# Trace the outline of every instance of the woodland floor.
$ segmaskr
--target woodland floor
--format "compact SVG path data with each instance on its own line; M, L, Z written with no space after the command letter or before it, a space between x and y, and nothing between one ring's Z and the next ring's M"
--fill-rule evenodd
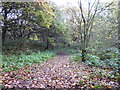
M89 77L88 79L88 76L92 75L92 73L95 71L91 67L71 62L69 59L71 58L69 55L59 54L52 59L43 63L38 64L34 64L30 66L26 66L16 71L6 72L8 73L2 73L1 76L3 83L2 81L2 85L3 85L7 88L19 87L22 88L89 88L93 87L99 83L100 84L101 82L101 86L109 88L112 86L114 87L119 86L117 82L115 81L113 81L104 77L99 77L94 74L93 75L93 77ZM108 69L108 71L106 73L110 71Z

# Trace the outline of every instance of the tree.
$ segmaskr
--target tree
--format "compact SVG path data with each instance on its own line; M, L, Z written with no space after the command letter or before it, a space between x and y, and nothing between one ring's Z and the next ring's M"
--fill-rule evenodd
M7 29L7 21L8 15L12 9L12 5L14 4L9 5L11 4L5 3L3 4L2 2L2 6L3 8L2 9L3 13L3 17L4 21L3 21L2 34L2 42L4 42L5 41L5 37Z
M120 22L120 16L119 18L120 10L120 0L118 3L118 41L117 46L118 44L118 48L120 51L120 24L119 26ZM120 84L120 79L119 82Z
M110 4L103 6L105 7L101 7L99 6L100 4L100 0L94 0L94 2L91 2L91 0L88 0L87 4L87 8L83 7L83 4L81 0L79 0L79 12L75 12L74 8L73 10L72 8L71 11L73 14L73 16L74 20L72 20L76 25L77 28L76 28L79 34L80 38L80 43L81 43L80 47L82 51L82 61L85 61L85 56L87 52L86 51L87 47L88 48L92 33L94 20L96 16L96 15L100 14L100 13L108 8L113 2L109 3Z
M2 23L3 21L2 35L2 39L3 43L5 41L5 37L6 33L9 33L12 39L29 38L31 34L36 32L40 31L41 27L45 27L47 30L51 24L51 23L54 18L54 8L50 2L45 0L44 1L42 0L38 0L40 1L32 2L18 2L20 3L16 2L2 2L2 13L1 13L3 16L4 17Z
M56 16L52 23L51 28L53 32L54 30L55 35L56 33L55 37L55 41L58 47L59 46L65 46L70 44L71 42L71 37L70 33L71 35L71 30L67 24L64 19L64 11L62 10L61 12L60 8L56 7L55 12L55 16Z
M95 33L91 35L92 40L89 42L92 43L90 46L92 48L99 50L105 49L113 47L116 47L116 43L118 40L117 41L118 37L118 26L117 28L118 24L117 17L118 10L117 6L117 2L113 2L113 3L110 7L109 6L107 10L105 10L99 14L97 15L96 16L93 24L94 24L92 32ZM102 7L106 4L109 4L107 3L102 3L100 6Z
M54 10L55 17L53 21L52 22L52 23L48 29L44 30L43 31L41 36L43 37L43 40L46 46L46 49L56 47L63 47L69 44L71 40L70 41L71 38L69 34L69 30L70 32L69 28L64 21L62 14L63 16L63 12L59 9L61 8L56 7Z

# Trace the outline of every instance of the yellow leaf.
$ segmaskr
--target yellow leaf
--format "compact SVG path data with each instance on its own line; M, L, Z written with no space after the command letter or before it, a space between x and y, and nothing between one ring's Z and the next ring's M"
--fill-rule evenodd
M1 84L3 81L0 81Z
M107 87L110 88L112 87Z

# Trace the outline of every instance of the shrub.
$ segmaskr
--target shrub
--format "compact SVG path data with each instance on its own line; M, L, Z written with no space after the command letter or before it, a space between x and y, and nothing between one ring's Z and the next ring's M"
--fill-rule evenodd
M86 62L85 60L86 65L95 66L102 66L103 65L103 61L102 60L101 62L99 57L94 55L88 54L86 57Z
M18 40L13 40L7 41L1 44L4 44L2 46L2 50L3 52L2 53L3 55L14 54L18 55L25 54L29 55L30 54L34 51L39 51L37 50L43 51L45 48L45 44L44 43L32 40L20 39Z
M100 58L98 56L90 54L87 54L86 56L86 60L100 60Z
M65 48L61 48L55 51L56 52L63 52L67 54L73 54L77 53L77 50L75 49Z
M82 54L75 54L74 56L73 54L71 61L81 61L81 58Z
M118 70L120 67L120 62L118 56L120 54L117 48L109 48L111 49L106 49L101 51L95 55L91 54L87 54L85 58L86 60L84 64L92 66L99 66L105 68L110 68L116 70ZM74 57L70 60L73 61L80 61L81 59L81 55L82 57L81 52L80 54L76 54L71 57Z
M116 71L119 67L120 61L118 59L118 55L120 54L117 48L109 48L111 49L107 49L103 50L96 54L98 56L88 54L86 57L86 62L84 62L88 65L95 66L101 66L105 68L109 68L116 69Z
M120 53L117 48L109 48L111 49L106 49L101 51L98 53L97 54L101 59L102 60L110 59L113 58L117 58Z

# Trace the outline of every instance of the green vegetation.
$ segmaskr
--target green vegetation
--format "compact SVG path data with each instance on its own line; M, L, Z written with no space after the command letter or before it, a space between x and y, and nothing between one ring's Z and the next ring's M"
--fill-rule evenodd
M61 83L66 83L66 81L71 83L70 87L80 87L97 88L97 89L105 87L102 83L97 81L105 81L107 87L111 85L110 87L120 84L120 63L119 59L120 53L119 48L120 50L120 40L119 42L120 37L118 29L120 20L118 20L118 10L120 2L116 0L111 0L106 2L98 0L86 0L85 5L83 5L83 0L79 0L78 6L72 6L67 5L63 7L64 6L59 6L50 0L34 0L34 2L1 2L0 5L1 11L0 16L2 29L0 31L2 34L2 44L0 48L3 51L0 54L0 71L2 75L6 81L3 80L4 85L9 86L6 82L11 81L6 79L7 75L9 76L18 70L23 69L27 73L25 78L22 78L23 80L29 78L29 80L36 80L35 75L31 74L32 70L24 67L30 67L34 68L38 67L39 70L37 72L39 76L38 77L45 76L46 81L51 79L52 86L48 85L44 86L42 84L37 87L54 87L55 82L57 84L59 80L64 81L60 79L66 79L65 82L60 83L62 87L66 87ZM44 69L47 69L41 71L39 64L41 65L41 63L45 64ZM46 80L46 76L52 74L48 72L52 70L53 77L51 76ZM33 81L31 86L35 87L35 83L40 81L37 77L38 80L39 81ZM55 56L55 63L52 58ZM15 76L20 79L22 75L20 76ZM34 66L35 62L38 65ZM55 70L57 65L58 65L57 70ZM48 62L51 58L52 60L48 63ZM62 73L67 75L60 75ZM63 78L58 79L59 76ZM63 71L59 71L63 68ZM54 74L60 74L55 76ZM60 64L58 63L61 59ZM12 78L13 82L16 83ZM62 72L66 70L65 73ZM44 75L39 75L42 73ZM78 76L77 74L82 74ZM76 80L79 81L72 82ZM46 64L42 62L46 62ZM114 81L110 83L110 81ZM70 59L70 61L67 60Z
M42 51L42 48L44 48L43 45L39 44L35 41L27 40L27 41L23 39L21 40L15 40L7 42L4 42L3 45L3 55L1 55L2 59L2 62L1 60L2 64L0 66L1 67L3 71L9 71L13 70L12 71L20 68L26 65L31 65L35 63L41 63L45 61L50 59L55 56L55 53L51 51Z
M2 63L1 67L3 68L3 71L9 71L18 69L23 66L26 65L31 65L35 63L42 63L42 62L50 59L56 54L54 53L49 51L41 52L37 51L39 52L33 52L32 54L28 55L22 54L22 52L18 52L19 54L19 56L13 55L3 56L2 59Z
M93 68L94 72L93 70L93 73L90 74L89 78L91 78L95 76L101 78L105 77L110 79L117 80L120 78L119 71L120 67L120 63L118 55L120 54L117 48L112 48L108 49L102 50L97 53L93 52L94 50L88 52L91 52L87 54L85 60L86 58L85 62L82 62L82 54L74 54L72 57L71 61L75 61L85 64L83 65L87 65ZM98 85L93 87L94 88L102 88L99 86L100 84ZM97 69L93 67L97 67L99 69ZM109 72L107 71L110 70Z
M85 60L84 64L92 66L96 66L104 68L116 69L116 71L119 67L120 63L118 56L120 54L117 48L109 48L111 49L106 49L98 52L97 54L97 52L93 52L93 50L91 51L87 51L92 53L88 53L85 58L86 62ZM70 60L75 61L81 61L82 56L81 53L80 54L76 54L72 56L74 58ZM95 54L92 54L93 53Z
M88 65L95 66L93 65L98 66L100 66L104 68L107 68L118 69L118 67L120 63L119 58L118 57L119 53L117 48L109 48L111 49L107 49L103 50L96 54L96 56L94 55L89 55L91 56L87 55L89 56L85 58L87 59L85 63Z
M66 47L64 48L60 48L54 51L57 53L58 52L62 52L66 54L72 54L70 55L77 53L79 51L73 48Z

